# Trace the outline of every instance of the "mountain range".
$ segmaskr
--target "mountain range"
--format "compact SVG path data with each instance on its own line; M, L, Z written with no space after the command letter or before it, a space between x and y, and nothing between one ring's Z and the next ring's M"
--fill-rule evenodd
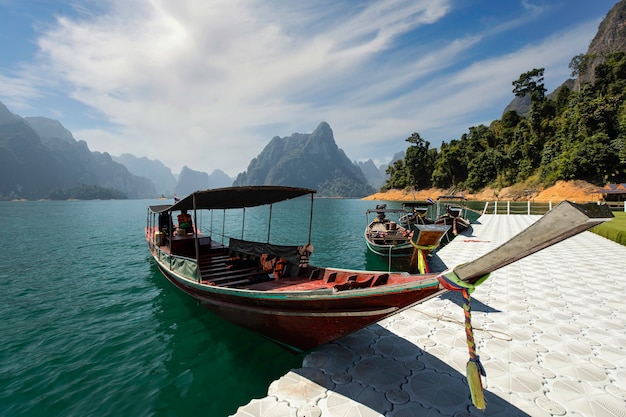
M84 185L96 185L120 191L129 198L140 198L153 197L156 193L154 186L150 180L130 174L123 165L115 163L108 153L91 152L85 142L75 140L70 132L57 121L51 119L36 117L22 118L10 112L4 104L0 103L0 199L4 200L17 198L30 199L45 198L52 192Z
M184 166L177 176L160 161L128 154L113 157L107 153L90 151L85 141L76 139L59 121L43 117L21 117L13 113L0 101L0 200L24 199L31 200L68 196L75 198L89 190L93 198L108 198L113 195L136 199L178 195L183 196L200 189L219 188L233 185L233 179L218 168L210 174ZM248 171L240 174L234 182L239 185L252 184L267 184L301 186L317 189L320 196L360 197L370 194L384 182L384 167L372 170L373 160L362 165L371 171L370 179L374 186L370 185L362 170L348 159L343 151L337 147L330 126L323 121L312 134L295 134L289 138L273 138L259 156L251 161ZM297 167L292 173L289 167ZM261 176L266 171L269 175Z

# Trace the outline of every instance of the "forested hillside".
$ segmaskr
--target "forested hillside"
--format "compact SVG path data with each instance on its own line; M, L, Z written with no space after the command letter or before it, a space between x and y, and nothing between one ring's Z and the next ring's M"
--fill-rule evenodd
M626 22L626 1L622 0L612 8L603 21L586 54L573 57L570 63L573 80L569 80L547 97L543 82L544 68L528 70L512 83L516 98L506 110L501 119L493 121L489 126L481 125L472 127L458 139L442 143L439 150L430 147L430 143L414 132L406 141L410 143L404 158L388 168L389 179L381 190L412 188L417 189L434 188L466 190L474 192L488 186L498 189L521 183L539 187L552 185L559 180L583 180L596 185L626 181L626 33L623 29Z
M435 149L417 133L406 139L411 144L407 149L405 158L387 169L391 177L382 190L412 187L418 189L434 187L447 189L454 188L475 191L487 186L500 188L523 182L539 185L549 185L559 180L584 180L600 186L608 182L626 182L626 53L615 52L608 55L603 63L596 65L594 82L580 83L577 91L561 86L551 99L546 97L543 82L544 69L534 69L523 74L513 83L515 96L529 95L531 99L530 111L527 116L521 116L515 111L507 111L500 120L493 121L489 126L481 125L471 128L457 140L442 144L440 150ZM586 72L585 64L589 57L582 55L574 58L570 66L575 76Z

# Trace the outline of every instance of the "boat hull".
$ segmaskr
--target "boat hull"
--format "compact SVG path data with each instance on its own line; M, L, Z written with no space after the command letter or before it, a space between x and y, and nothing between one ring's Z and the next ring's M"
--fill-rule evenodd
M435 220L435 225L446 225L451 227L449 231L452 235L456 235L462 233L470 227L470 221L463 217L456 217L447 215L443 215Z
M413 247L409 241L400 245L379 245L374 243L370 240L366 238L366 244L368 249L375 254L387 259L388 257L397 258L399 257L406 258L411 256L413 252Z
M439 294L443 291L434 278L429 285L420 284L394 287L369 288L360 290L340 291L326 290L315 292L294 292L276 291L258 292L211 286L194 283L173 273L155 257L158 266L165 277L178 288L201 303L201 305L224 319L266 337L293 352L305 352L372 324L409 307Z

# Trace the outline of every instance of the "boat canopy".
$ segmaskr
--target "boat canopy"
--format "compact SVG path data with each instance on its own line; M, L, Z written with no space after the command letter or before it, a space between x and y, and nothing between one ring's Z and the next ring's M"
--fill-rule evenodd
M467 200L467 198L461 195L441 195L437 197L437 200L445 200L443 199L452 200Z
M155 212L202 209L231 209L260 206L279 202L302 196L308 194L315 194L316 190L304 188L281 186L242 186L240 187L230 187L197 191L188 195L175 204L168 206L150 206L150 210Z

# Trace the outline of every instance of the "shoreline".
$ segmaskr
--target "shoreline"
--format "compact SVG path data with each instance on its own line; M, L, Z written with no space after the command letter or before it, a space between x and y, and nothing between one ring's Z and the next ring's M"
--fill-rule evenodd
M518 185L501 189L487 188L475 193L462 191L463 196L472 201L508 201L557 202L564 200L582 203L587 202L596 202L602 199L602 195L595 192L601 187L580 180L559 181L552 186L538 190L529 190L523 185ZM439 196L452 194L451 190L435 188L421 190L400 190L396 189L378 193L362 198L362 200L405 201L425 201L429 198L435 199ZM453 194L460 194L458 190Z

